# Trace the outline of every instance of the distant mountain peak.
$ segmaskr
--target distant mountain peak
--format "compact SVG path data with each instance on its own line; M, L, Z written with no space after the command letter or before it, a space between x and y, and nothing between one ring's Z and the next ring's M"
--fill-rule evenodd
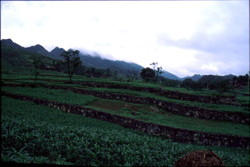
M8 39L3 39L0 41L5 42L10 42L14 43L10 38Z
M52 50L51 51L50 53L61 51L66 51L62 48L56 47Z
M71 48L66 51L70 52L68 51L73 51L75 50Z
M2 39L1 42L1 46L5 47L9 47L17 49L23 49L23 47L17 44L10 39Z
M42 45L38 44L37 45L25 48L28 49L26 50L33 52L44 55L45 56L50 57L50 54L49 53Z
M64 50L63 48L60 48L57 46L51 51L55 50L59 50L63 49Z
M28 47L26 48L34 51L39 50L44 50L48 52L42 45L38 44L36 44L36 45Z
M186 79L190 79L194 81L198 81L201 77L202 79L202 75L198 74L194 74L194 75L190 77L190 76L182 78L183 80Z
M62 59L62 57L60 56L65 50L63 48L55 47L50 53L50 54L53 58Z

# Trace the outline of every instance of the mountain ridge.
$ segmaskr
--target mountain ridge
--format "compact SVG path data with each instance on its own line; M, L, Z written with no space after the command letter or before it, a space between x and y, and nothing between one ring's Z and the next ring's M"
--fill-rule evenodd
M49 57L50 57L50 53L41 45L40 44L36 44L36 45L28 47L26 47L26 50L33 52L35 52L42 55Z
M10 39L2 39L1 42L1 47L11 47L15 49L25 49L25 48L14 42Z
M104 58L100 55L94 51L95 55L84 51L79 54L84 66L97 68L101 69L105 69L109 68L111 70L119 72L123 74L129 73L129 71L137 71L138 75L140 74L141 69L145 68L144 67L138 64L132 62L128 62L120 60L112 60ZM63 59L62 55L60 54L66 50L57 46L49 52L43 46L39 44L37 44L33 46L28 47L24 47L12 41L12 39L1 39L1 48L11 48L17 50L27 51L33 53L39 54L46 57L62 61ZM178 80L180 81L189 78L193 80L193 81L197 81L201 79L203 77L209 75L194 74L196 75L181 78L177 76L176 75L164 70L163 72L165 72L160 76L170 79L174 80ZM236 75L229 74L231 75L225 75L225 77L231 78L235 76Z
M108 68L113 71L116 71L124 75L126 75L127 74L129 70L134 70L140 72L140 71L143 67L135 63L131 63L123 61L115 60L110 60L97 55L99 55L100 54L95 54L95 56L92 56L92 55L85 52L82 53L80 52L79 56L83 62L83 65L88 67L92 67L100 69L106 69ZM2 39L1 42L1 47L3 47L11 49L20 49L25 52L34 54L33 53L50 58L61 61L63 60L63 57L61 57L60 54L66 50L57 46L49 52L41 45L37 44L33 46L27 47L23 47L18 44L17 44L10 39ZM10 56L8 59L11 58Z
M192 79L193 81L197 81L201 78L202 78L203 75L198 74L194 74L194 75L190 77L191 76L188 76L181 79L183 80L188 79Z
M63 53L65 50L65 49L57 47L54 48L54 49L50 51L50 55L55 58L62 60L64 58L60 56L62 52Z
M163 70L163 72L160 76L170 79L175 80L181 80L181 78L180 78L174 74L170 73L170 72Z

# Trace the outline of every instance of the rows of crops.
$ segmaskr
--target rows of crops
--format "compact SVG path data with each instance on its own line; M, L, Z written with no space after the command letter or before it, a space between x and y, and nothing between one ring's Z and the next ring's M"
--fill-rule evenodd
M1 121L2 125L2 159L7 162L46 163L59 164L124 166L136 165L159 166L172 166L177 159L194 150L207 149L212 149L226 164L235 166L250 165L249 150L245 149L218 147L208 147L189 144L176 143L170 140L152 136L128 129L106 122L85 117L62 112L59 110L37 105L33 103L16 100L5 97L1 97L2 105L1 107L2 113ZM117 100L109 100L97 97L75 93L65 90L50 89L42 87L13 87L3 86L1 91L24 95L37 98L96 109L100 111L131 118L147 122L178 128L218 134L225 134L250 137L250 129L249 125L227 122L204 120L176 115L151 105L135 104ZM65 83L65 74L48 72L43 74L36 83L42 83L48 85L57 85L82 89L120 94L125 94L158 99L173 103L200 108L205 108L218 111L231 112L249 113L249 108L240 106L234 106L218 104L213 104L180 100L163 97L153 93L148 93L137 91L108 88L85 86L78 84L69 84ZM151 87L160 88L156 84L129 83L104 79L98 80L90 78L83 78L77 75L74 79L74 81L123 84L134 86ZM13 84L20 83L34 83L32 76L4 75L1 82ZM212 96L215 92L195 92L176 88L161 88L163 89L198 95ZM236 100L240 104L250 104L246 101L250 98L244 94L245 90L237 90Z
M68 82L66 80L50 79L45 79L43 78L38 81L39 83L48 85L52 84L55 85L71 87L78 88L84 88L90 90L115 93L133 95L144 97L149 97L162 100L168 101L172 103L181 104L189 106L200 107L211 109L228 111L249 112L248 108L240 107L240 103L234 102L238 105L237 106L233 105L227 105L223 104L219 105L213 104L211 103L194 101L190 105L190 100L172 98L167 96L165 96L169 93L163 94L164 93L159 94L159 92L151 93L143 91L143 92L139 90L133 90L136 88L152 88L150 87L139 86L131 85L127 85L115 82L117 83L115 83L110 84L108 81L104 82L90 81L92 82L84 81L78 82L80 81L78 81L73 84L70 85L64 82ZM188 93L187 93L181 89L177 89L174 91L172 90L169 92L180 93L184 95L193 95L189 93L189 90ZM26 79L24 80L18 80L18 83L34 83L34 79ZM203 96L209 91L203 91L204 93L197 96L208 97L212 97L210 96ZM165 90L165 88L159 88L155 90ZM219 96L219 94L213 94L214 97ZM121 87L125 85L126 89ZM103 87L107 86L112 88Z
M156 165L172 166L176 160L192 150L205 149L211 149L225 161L227 165L249 165L248 150L234 148L216 147L208 147L177 143L164 139L143 134L105 122L91 119L76 115L64 113L58 110L40 106L38 107L33 103L10 99L2 96L2 103L3 103L1 123L2 127L2 159L5 161L12 161L22 163L44 163L63 164L86 165L107 165L116 166L139 165L158 166Z
M72 87L74 88L91 90L99 92L115 93L120 94L137 96L142 97L147 97L156 99L161 100L175 104L178 104L186 106L201 108L217 111L228 112L235 112L248 113L250 112L249 108L245 107L239 106L220 104L205 103L194 101L193 100L191 104L189 100L181 100L168 98L157 95L153 93L137 91L126 90L122 89L118 89L112 88L113 89L107 88L100 88L92 87L82 86L79 84L73 84L71 85L63 83L53 82L53 80L50 81L53 83L48 84L47 81L39 81L40 84L47 85L51 85L55 86L55 85L68 87ZM31 84L35 82L32 80L22 80L21 83L27 83ZM12 81L12 82L9 81L4 83L20 83L20 81L16 82ZM245 100L246 97L242 99Z
M167 111L159 110L157 114L154 111L153 113L149 106L148 109L143 108L135 112L137 113L133 115L133 110L125 106L131 105L135 105L134 104L122 102L113 101L112 106L118 105L116 103L121 103L124 107L115 110L111 108L109 109L101 108L97 106L90 104L99 99L92 96L78 94L69 91L40 88L18 87L19 88L7 87L3 87L2 90L5 91L17 94L26 95L42 99L76 105L83 106L89 105L90 108L96 108L102 111L107 112L118 115L134 118L148 122L169 126L177 128L181 128L185 127L185 129L214 133L228 134L242 136L250 136L249 131L250 130L248 125L234 123L224 122L219 122L206 120L202 120L194 118L190 118L176 115L165 112ZM137 104L138 107L145 106ZM110 101L104 100L108 102Z
M164 90L171 91L175 91L188 94L203 96L207 96L222 95L220 94L219 94L215 91L194 91L188 90L184 88L163 87L159 85L151 83L147 83L140 81L130 82L120 81L116 81L107 79L97 78L87 78L83 76L76 76L78 75L74 76L74 81L80 81L90 83L101 83L116 84L130 86L141 87L158 88ZM69 77L67 75L62 73L57 73L47 72L43 71L38 78L39 82L45 81L47 84L49 80L50 81L55 82L53 81L60 82L64 82L69 80L65 77ZM1 79L9 79L16 80L20 82L34 82L34 78L35 79L34 75L24 75L26 76L20 75L8 75L4 74ZM222 94L225 96L228 95L232 95L227 93L226 93Z

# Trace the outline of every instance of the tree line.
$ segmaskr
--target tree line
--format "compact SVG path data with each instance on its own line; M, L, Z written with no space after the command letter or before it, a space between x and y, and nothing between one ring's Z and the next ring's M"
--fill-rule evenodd
M182 81L168 79L161 76L163 72L161 66L158 66L158 62L154 62L150 64L153 68L147 67L142 69L140 72L133 69L129 70L126 75L127 81L132 82L135 80L140 79L144 80L146 82L150 82L160 84L164 86L175 87L180 87L193 90L202 90L200 89L216 90L221 93L227 92L233 90L231 89L242 87L240 86L245 86L249 84L249 74L237 76L235 76L228 78L222 76L218 76L210 75L204 76L197 81L193 81L192 79L188 78ZM68 50L70 51L65 51L60 55L65 59L62 61L57 61L53 60L53 64L51 70L61 71L67 73L69 78L69 81L72 82L72 77L74 74L83 75L90 77L98 78L100 77L105 78L109 78L118 79L118 71L113 71L108 68L104 69L99 69L92 67L87 67L82 65L82 62L79 56L80 51L76 50ZM48 68L41 61L34 59L33 63L35 70L34 72L35 76L35 83L39 74L39 69L44 69Z
M197 90L205 89L212 90L216 90L220 93L229 92L236 88L239 88L243 86L249 86L249 74L244 75L236 76L235 76L228 78L224 76L218 76L210 75L204 76L197 81L193 81L192 79L185 79L185 80L181 82L180 86L188 89Z

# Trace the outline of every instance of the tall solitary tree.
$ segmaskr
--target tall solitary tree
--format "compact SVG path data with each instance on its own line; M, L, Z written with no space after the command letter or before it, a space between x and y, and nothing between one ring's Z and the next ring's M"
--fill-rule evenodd
M147 68L142 69L140 74L143 80L144 79L147 83L147 81L151 81L155 79L155 74L154 70L150 69L152 68L147 67Z
M158 79L161 74L165 72L162 71L162 67L158 67L158 62L154 62L149 65L153 66L153 69L155 73L155 81L157 82Z
M36 86L36 82L38 78L39 73L40 75L39 69L41 68L42 64L43 63L39 60L35 58L36 59L33 59L34 72L35 76L35 84Z
M60 55L63 56L65 61L64 62L65 66L66 64L66 69L70 80L70 84L72 81L72 77L75 72L76 72L78 65L79 67L82 63L81 59L80 61L79 53L81 53L77 50L73 51L74 50L68 50L70 51L65 51Z

